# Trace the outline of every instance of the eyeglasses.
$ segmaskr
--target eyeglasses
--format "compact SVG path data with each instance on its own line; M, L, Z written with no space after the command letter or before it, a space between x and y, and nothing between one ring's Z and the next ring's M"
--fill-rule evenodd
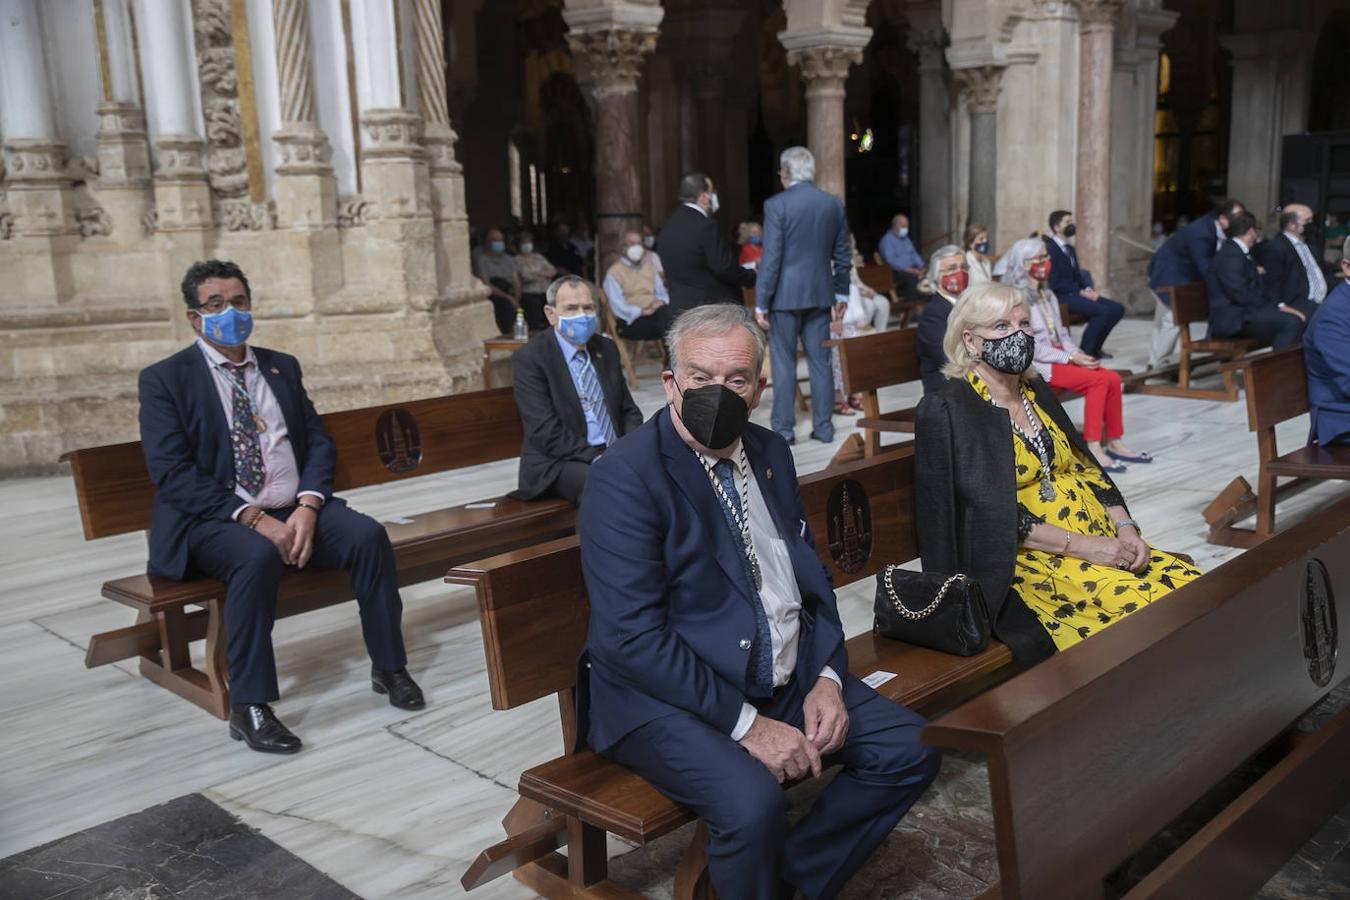
M227 304L241 311L247 311L251 309L251 299L246 296L239 296L227 301L223 298L217 297L195 307L198 312L209 314L215 314L223 311Z

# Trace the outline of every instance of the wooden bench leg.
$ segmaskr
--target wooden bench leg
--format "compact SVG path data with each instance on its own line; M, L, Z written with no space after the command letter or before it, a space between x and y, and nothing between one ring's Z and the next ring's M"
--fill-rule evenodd
M563 844L563 835L566 830L566 819L536 801L520 798L501 822L507 835L506 839L482 851L461 878L462 888L469 891L512 871L552 854Z
M641 900L641 895L607 879L607 859L606 834L603 830L567 816L568 853L566 857L554 852L514 870L516 879L542 896L548 898L592 898L608 900Z
M215 600L208 604L206 629L208 673L194 668L191 663L189 643L194 636L202 636L195 629L198 613L190 617L182 607L155 613L139 613L138 623L153 620L158 625L160 634L160 650L140 656L140 671L143 676L201 707L222 720L228 718L229 698L225 682L223 617L221 613L222 600Z
M716 900L716 894L709 879L706 846L708 835L706 823L700 819L696 826L690 844L676 869L673 894L674 900Z

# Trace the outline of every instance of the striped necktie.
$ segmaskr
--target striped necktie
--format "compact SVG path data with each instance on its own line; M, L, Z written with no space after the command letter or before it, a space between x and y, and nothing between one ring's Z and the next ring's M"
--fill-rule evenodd
M580 389L580 398L584 408L592 414L605 438L606 446L612 446L617 440L617 435L608 411L603 393L599 384L597 375L587 352L583 349L579 349L573 354L570 364L576 376Z
M774 681L772 639L766 613L759 592L755 590L753 604L756 622L756 633L747 667L747 684L751 697L766 698L772 695ZM735 481L733 463L728 459L723 459L714 464L713 470L723 489L719 499L726 521L739 552L749 585L756 590L758 586L749 558L749 551L745 544L745 537L736 521L736 516L747 517L749 512L742 509L739 491ZM727 504L735 508L729 509Z
M1305 270L1309 287L1309 298L1315 302L1320 303L1324 300L1327 292L1327 283L1323 274L1306 242L1298 240L1294 242L1295 250Z

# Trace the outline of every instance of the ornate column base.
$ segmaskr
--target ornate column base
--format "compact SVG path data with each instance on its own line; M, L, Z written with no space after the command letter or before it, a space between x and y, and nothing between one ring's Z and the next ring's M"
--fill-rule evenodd
M361 156L363 195L372 205L367 215L368 220L421 218L432 214L430 175L426 160L426 153L420 143L424 123L420 116L406 109L368 109L362 114L360 122L364 138Z
M462 166L455 158L453 145L458 136L448 124L432 122L427 124L423 140L430 162L431 198L437 245L437 280L441 288L441 297L467 297L473 300L482 299L474 294L473 288L482 284L472 277L469 253L468 221L465 206Z
M154 177L155 208L146 224L148 230L164 232L206 230L214 227L210 188L204 163L205 148L202 139L191 135L163 135L155 140L158 162Z
M45 237L79 233L75 210L73 184L67 172L67 147L63 142L43 139L12 139L3 146L8 183L7 201L14 237Z
M306 230L337 228L337 186L329 160L331 151L324 133L312 124L291 124L275 133L273 138L280 150L280 161L276 169L275 194L277 227Z
M151 181L151 167L148 143L143 117L139 109L131 103L102 103L98 108L100 126L97 136L97 154L99 165L99 188L122 187L149 188Z

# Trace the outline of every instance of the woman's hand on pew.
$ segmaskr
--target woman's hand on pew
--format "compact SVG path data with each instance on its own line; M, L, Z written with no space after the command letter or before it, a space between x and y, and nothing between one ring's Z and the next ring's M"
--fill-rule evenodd
M1143 554L1137 553L1136 548L1122 539L1103 536L1083 535L1073 534L1067 554L1099 565L1139 572L1148 561L1147 545L1139 539L1139 544L1143 545Z
M1138 573L1148 566L1150 552L1148 544L1144 541L1134 526L1126 525L1119 529L1118 538L1123 545L1134 554L1133 562L1128 565L1129 570Z
M821 774L820 754L799 729L761 714L755 718L748 732L738 741L752 756L766 766L779 783L804 777L808 772L815 778Z

